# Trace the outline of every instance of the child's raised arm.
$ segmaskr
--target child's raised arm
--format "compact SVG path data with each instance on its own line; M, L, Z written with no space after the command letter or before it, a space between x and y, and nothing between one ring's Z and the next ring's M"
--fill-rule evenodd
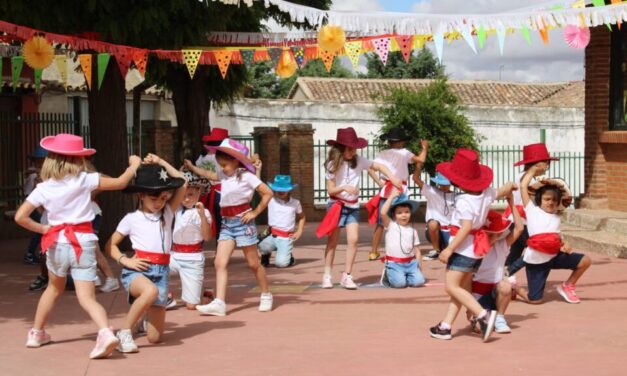
M429 143L427 140L421 140L422 150L418 156L414 156L413 160L414 160L416 164L414 172L412 177L414 181L421 190L424 185L424 181L420 177L424 164L426 160Z
M121 190L127 187L130 182L135 175L137 170L141 164L141 160L137 155L133 155L129 157L129 166L123 174L116 178L109 177L101 174L99 180L99 185L98 190L100 191Z
M511 182L507 182L502 185L502 186L498 188L497 192L496 199L500 199L505 198L509 195L514 191L518 189L515 183Z
M510 193L507 197L508 204L512 213L514 221L514 228L512 232L507 236L506 241L508 246L510 246L519 238L522 233L524 229L524 225L520 214L514 204L513 196Z
M400 191L398 189L394 188L393 188L390 193L382 208L381 209L380 215L383 223L383 227L386 228L388 227L391 220L391 219L388 215L388 213L394 199L400 195Z
M176 178L181 178L185 180L184 184L175 191L173 195L168 202L168 204L174 213L182 202L184 198L187 187L187 182L182 172L176 169L172 166L166 161L155 154L149 153L144 159L144 163L151 164L157 164L165 169L169 176Z
M184 161L184 165L187 169L188 170L199 176L205 177L206 178L210 180L219 180L218 175L216 172L207 170L206 169L195 166L190 160L186 159Z
M388 179L394 186L400 190L402 190L402 181L391 173L391 172L385 165L375 162L373 162L371 168L376 171L378 171L385 175Z
M536 167L532 165L527 171L522 178L520 184L521 194L521 198L525 208L531 200L528 187L536 171Z
M260 202L257 207L253 210L249 211L242 216L241 221L243 223L247 223L251 221L255 218L262 212L265 210L269 202L273 196L273 191L264 183L260 183L256 189L256 191L260 194L261 198Z

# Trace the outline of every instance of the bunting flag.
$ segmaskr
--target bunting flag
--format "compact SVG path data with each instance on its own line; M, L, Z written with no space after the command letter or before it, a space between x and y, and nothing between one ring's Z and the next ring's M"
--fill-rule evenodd
M121 76L123 80L125 79L131 64L132 58L125 50L114 55L117 64L120 71Z
M378 55L384 65L386 65L388 57L388 53L390 44L390 39L388 38L377 38L372 40L373 46L374 44L376 54Z
M268 53L272 62L274 68L277 65L282 52L282 48L268 48Z
M104 76L106 72L110 58L110 55L107 53L99 53L97 56L97 76L98 80L97 87L99 91L104 80Z
M232 50L217 50L213 52L218 66L223 79L226 77L227 71L230 64L233 52Z
M11 59L11 63L12 81L13 89L14 93L16 91L18 82L21 74L24 62L24 57L22 56L13 56Z
M320 50L319 52L324 64L327 71L328 73L331 70L335 54L334 52L324 50Z
M483 25L482 25L478 28L477 32L478 42L480 49L483 49L486 38L486 31Z
M503 55L506 31L504 26L501 24L497 27L496 31L498 40L500 55Z
M306 61L305 60L305 51L304 47L297 46L299 47L292 47L291 50L294 56L294 58L297 64L299 69L303 67Z
M467 43L473 51L476 55L477 53L477 51L474 42L474 40L471 34L469 29L464 29L461 33L462 36Z
M55 58L56 66L60 76L61 80L64 85L64 87L67 91L67 81L68 77L67 68L67 56L65 55L56 55Z
M426 42L426 38L424 36L420 35L415 35L413 39L413 47L416 49L422 49L424 46Z
M136 68L137 68L142 77L146 76L145 75L147 64L147 54L149 53L145 50L138 50L133 53L133 54L132 58Z
M521 32L524 38L529 45L531 45L531 39L529 29L525 26L524 25L521 29Z
M79 54L78 56L82 71L83 71L88 87L91 91L92 77L92 55L90 54Z
M592 4L596 7L601 7L605 5L605 1L603 0L592 0Z
M542 40L544 44L548 45L549 44L549 40L548 31L546 28L543 28L538 30L540 34Z
M413 39L414 39L412 35L407 35L403 36L397 36L395 39L406 62L407 63L409 63L410 58L412 51L413 43Z
M359 57L361 53L362 47L362 41L356 40L358 41L353 41L345 43L345 48L344 46L345 51L351 62L354 68L357 68L359 63Z
M436 53L440 64L442 63L443 53L443 46L444 38L443 33L439 32L435 34L434 33L433 38L436 49Z
M246 67L249 68L254 64L254 57L255 51L253 50L240 50L240 53L242 57L242 59Z
M34 69L34 79L36 92L39 93L40 91L41 81L43 69L37 68L38 69Z
M182 50L184 60L190 75L190 79L193 79L202 51L203 50Z

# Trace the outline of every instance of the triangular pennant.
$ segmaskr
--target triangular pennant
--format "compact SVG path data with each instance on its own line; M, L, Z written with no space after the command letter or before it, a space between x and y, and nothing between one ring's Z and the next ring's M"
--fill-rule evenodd
M585 6L585 0L577 0L572 4L572 8L584 8Z
M67 56L65 55L56 55L55 58L56 66L60 76L61 80L62 81L65 88L67 89L67 81L68 77L67 68Z
M477 51L474 42L474 40L468 28L464 28L461 32L461 34L464 39L476 55Z
M11 63L12 81L13 89L14 93L16 91L18 82L20 77L24 62L24 57L22 56L13 56L11 59Z
M231 50L215 50L217 51L213 51L218 66L223 79L226 77L227 71L230 64L233 51Z
M145 75L147 64L147 56L148 52L144 50L138 50L134 52L132 57L136 67L143 78Z
M548 31L546 28L543 28L538 30L540 34L542 40L544 44L549 44L549 40Z
M291 47L292 52L294 56L294 58L297 64L299 69L303 67L305 63L305 51L304 47Z
M108 64L110 59L110 55L107 53L99 53L97 56L97 70L98 70L97 74L98 82L97 86L98 90L100 90Z
M282 48L268 48L268 53L272 62L274 67L276 67L282 52Z
M423 48L426 42L426 40L425 36L421 35L415 35L413 39L413 45L414 49L419 49L419 50Z
M354 68L357 68L359 63L359 57L361 53L362 47L362 41L358 40L355 41L347 42L346 42L344 47L346 54L349 58Z
M36 92L39 93L40 91L41 81L43 69L34 69L34 79Z
M501 24L497 27L496 31L498 40L500 54L503 55L504 46L505 40L505 36L506 32L505 27Z
M90 54L79 54L79 59L81 67L83 72L89 89L91 89L92 79L92 55Z
M605 1L603 0L592 0L592 4L596 7L600 7L605 6Z
M433 38L436 49L436 53L440 64L442 63L443 53L443 44L444 38L443 33L439 32L435 34L434 33Z
M120 71L121 76L123 80L125 79L131 64L132 58L128 52L124 51L114 54L114 55L116 62Z
M486 38L486 31L483 25L480 25L480 26L477 31L478 42L480 49L483 49Z
M378 55L384 66L386 63L388 58L388 54L390 42L390 38L377 38L372 40L373 46L374 44L376 54Z
M242 59L246 67L251 67L254 63L254 57L255 51L253 50L240 50L240 53L242 57Z
M525 26L524 26L520 29L524 38L529 45L531 45L531 39L529 29Z
M411 35L407 35L403 36L397 36L395 39L404 58L407 64L409 62L412 51L413 43L413 36Z
M191 79L193 79L202 51L203 50L182 50L183 57L189 73Z
M335 54L334 52L324 50L320 50L320 55L324 63L327 72L330 72Z

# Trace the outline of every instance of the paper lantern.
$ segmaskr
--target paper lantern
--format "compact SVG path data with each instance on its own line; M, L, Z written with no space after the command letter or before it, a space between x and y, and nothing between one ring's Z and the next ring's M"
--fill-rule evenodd
M288 78L292 76L295 72L297 68L297 64L289 50L283 51L275 70L277 75L282 78Z
M588 27L580 27L573 25L567 25L564 31L564 37L567 43L571 48L582 49L586 47L590 41L590 31Z
M326 25L319 30L318 37L318 44L320 49L325 50L331 52L336 52L342 49L346 41L344 30L340 26Z
M39 36L35 36L24 43L22 51L25 61L32 69L43 69L48 67L52 62L54 58L54 48L47 42L45 38Z

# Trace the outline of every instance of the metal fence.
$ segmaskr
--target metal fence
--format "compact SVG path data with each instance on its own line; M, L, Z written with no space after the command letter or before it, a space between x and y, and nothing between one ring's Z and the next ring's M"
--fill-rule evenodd
M491 167L494 172L493 186L497 187L508 181L513 181L516 175L520 170L512 165L522 157L522 146L484 146L479 149L481 162ZM551 155L561 158L559 162L552 162L547 176L560 177L567 181L575 198L584 192L584 152L558 152ZM327 199L325 172L324 165L330 146L321 141L317 141L314 145L314 204L325 204ZM379 186L370 178L365 170L361 178L359 199L362 204L379 191ZM369 144L366 148L358 150L359 155L372 160L379 154L379 147L374 144ZM420 190L410 178L409 185L409 192L412 199L423 201ZM423 171L422 176L422 181L428 181L428 175Z

